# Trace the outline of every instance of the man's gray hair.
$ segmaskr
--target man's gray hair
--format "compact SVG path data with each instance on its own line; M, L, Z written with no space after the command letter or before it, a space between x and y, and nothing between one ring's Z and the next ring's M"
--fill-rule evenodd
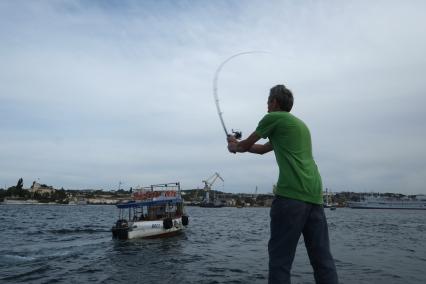
M292 92L283 85L277 85L270 89L269 101L270 100L276 99L281 109L284 111L290 112L292 108L294 100Z

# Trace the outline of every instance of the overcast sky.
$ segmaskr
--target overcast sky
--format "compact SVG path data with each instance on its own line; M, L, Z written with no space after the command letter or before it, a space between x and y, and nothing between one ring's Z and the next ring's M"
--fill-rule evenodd
M34 180L59 188L74 189L117 189L121 180L124 188L160 183L180 181L184 189L202 187L202 181L217 171L226 182L216 182L212 188L228 192L250 192L269 193L279 174L274 155L228 154L225 137L216 112L212 90L213 76L220 63L233 54L253 50L264 50L270 53L242 55L227 63L221 71L218 84L220 101L227 127L241 130L246 138L267 111L266 103L269 89L276 84L286 84L295 94L294 114L306 122L311 129L314 155L326 187L334 191L426 193L426 79L426 30L426 1L129 1L32 1L0 0L0 187L15 185L20 176L24 179L24 187L29 187Z

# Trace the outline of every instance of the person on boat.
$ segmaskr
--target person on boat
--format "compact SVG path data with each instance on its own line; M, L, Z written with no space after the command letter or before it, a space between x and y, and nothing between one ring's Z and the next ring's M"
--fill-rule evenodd
M338 283L338 278L333 258L330 251L328 227L323 207L322 188L322 181L316 164L313 158L310 131L304 122L290 113L293 105L293 93L283 85L278 85L271 88L267 103L268 112L260 121L256 129L247 139L239 141L232 135L228 137L228 150L232 153L248 152L258 154L263 154L274 151L279 170L278 182L274 190L275 195L270 212L270 239L268 244L269 262L269 283L290 283L290 272L299 238L303 234L305 244L313 270L316 283L325 283L329 284ZM266 144L255 144L261 138L270 138Z

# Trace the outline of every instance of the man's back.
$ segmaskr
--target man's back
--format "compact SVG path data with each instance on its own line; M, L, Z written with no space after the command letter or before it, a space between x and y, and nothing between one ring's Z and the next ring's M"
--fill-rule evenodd
M319 172L312 155L312 151L311 136L308 128L305 123L288 112L282 111L268 113L260 122L255 133L264 138L268 137L273 147L276 158L280 171L275 194L286 197L316 204L322 204L322 184Z

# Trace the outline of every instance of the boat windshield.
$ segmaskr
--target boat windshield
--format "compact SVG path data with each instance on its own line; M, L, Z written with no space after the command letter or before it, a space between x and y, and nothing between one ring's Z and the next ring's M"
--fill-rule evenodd
M120 209L120 213L119 219L123 219L134 222L139 221L145 221L160 220L166 218L180 218L183 214L183 202L173 202L171 199L170 202L143 202L124 204L116 205Z

